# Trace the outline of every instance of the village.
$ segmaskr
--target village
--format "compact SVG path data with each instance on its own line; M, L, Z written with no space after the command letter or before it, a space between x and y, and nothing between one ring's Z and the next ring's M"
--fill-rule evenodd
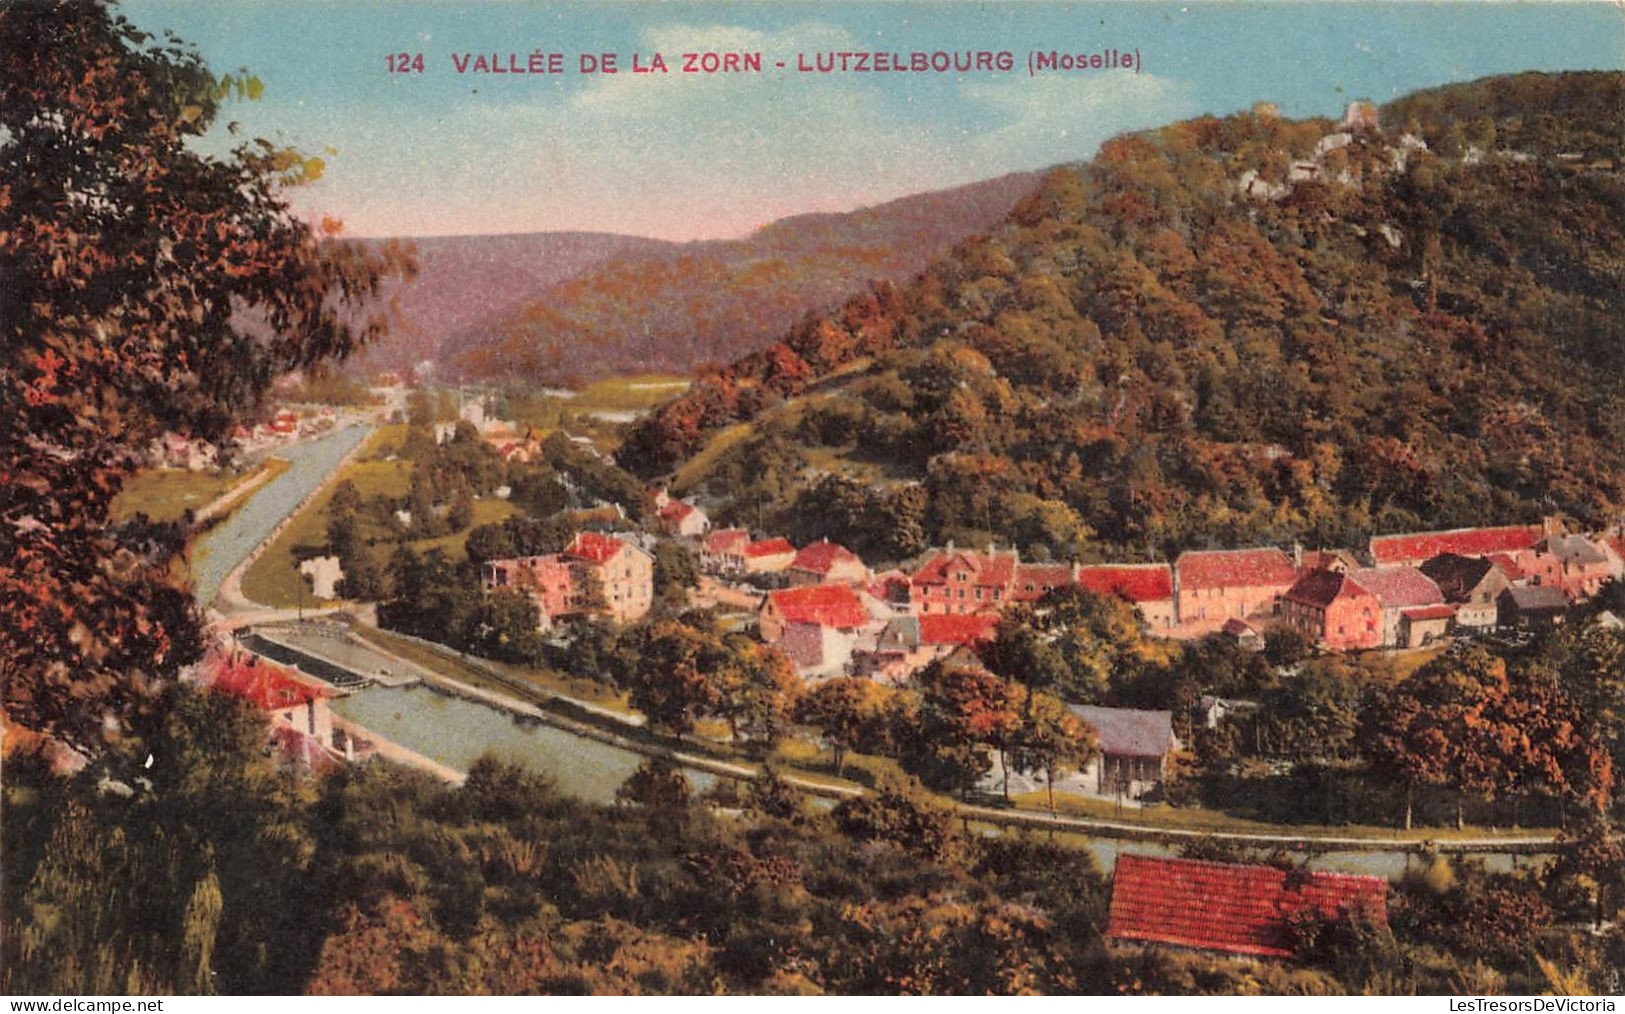
M1083 593L1129 604L1146 636L1184 643L1214 637L1245 651L1262 651L1270 638L1288 632L1322 653L1406 655L1479 639L1511 645L1563 624L1576 606L1625 573L1625 536L1617 529L1595 533L1567 532L1555 517L1539 523L1375 536L1363 548L1309 549L1298 546L1186 551L1167 563L1091 563L1026 560L1015 547L941 545L910 561L877 569L839 543L821 539L798 547L780 534L713 525L704 506L655 488L633 522L626 505L600 500L575 516L587 522L559 552L484 559L477 568L483 593L516 592L535 607L538 635L562 646L572 634L571 620L594 616L621 625L642 621L657 609L656 557L666 545L691 560L695 576L686 592L688 607L714 610L728 629L749 633L784 657L806 689L836 678L858 678L885 688L904 688L932 664L976 667L1012 606L1041 612L1056 593ZM1177 730L1188 720L1209 727L1253 703L1206 695L1197 714L1071 703L1068 711L1094 732L1099 757L1058 783L1067 792L1128 801L1157 794L1182 746ZM310 766L369 755L372 745L326 717L324 684L249 653L232 652L204 679L246 695L279 718L279 748ZM446 445L466 426L493 456L515 467L541 458L540 435L489 414L479 396L460 397L456 420L432 425L434 443ZM318 600L335 599L344 575L335 556L301 563ZM270 425L306 435L332 427L330 408L299 415L282 408ZM374 386L378 411L399 418L404 395L397 377ZM988 787L1010 779L1000 763L982 781ZM1602 613L1597 622L1618 625L1612 613ZM502 484L491 495L506 498L511 490Z

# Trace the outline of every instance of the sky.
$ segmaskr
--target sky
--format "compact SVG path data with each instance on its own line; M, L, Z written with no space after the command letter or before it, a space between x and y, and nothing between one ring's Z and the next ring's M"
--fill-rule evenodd
M1087 158L1110 136L1207 113L1225 115L1270 100L1287 116L1337 115L1353 98L1380 102L1422 88L1520 70L1625 69L1625 7L1604 3L1367 3L725 2L465 3L274 0L124 0L120 10L144 30L170 30L195 45L217 74L246 68L266 84L259 101L229 103L219 121L238 120L242 134L297 145L328 163L323 178L291 195L298 212L339 218L351 236L418 236L572 230L625 233L676 240L732 238L789 214L853 209L920 192ZM796 62L825 52L1009 52L1014 69L937 73L801 73ZM1137 51L1138 68L1028 72L1031 52L1096 53ZM458 74L455 61L477 54L525 66L533 52L562 54L565 74ZM761 53L761 73L682 74L682 53ZM619 74L581 73L582 54L616 53ZM423 73L390 73L390 53L423 55ZM646 66L657 52L671 69L665 74L632 74L634 54Z

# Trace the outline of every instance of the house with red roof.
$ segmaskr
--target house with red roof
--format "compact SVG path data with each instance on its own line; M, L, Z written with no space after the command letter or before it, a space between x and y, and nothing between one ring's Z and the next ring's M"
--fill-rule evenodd
M646 615L653 604L653 559L647 552L623 539L597 532L580 532L562 553L490 560L481 566L482 583L487 592L508 587L526 594L538 606L540 629L546 629L565 615L597 611L624 623Z
M1449 603L1407 608L1401 611L1400 628L1400 645L1407 647L1420 647L1435 643L1448 637L1458 611L1457 606Z
M506 588L524 593L539 609L539 629L548 629L557 618L572 612L573 578L569 561L557 553L522 557L487 560L481 566L482 585L488 591Z
M909 575L899 569L895 568L872 576L866 586L870 595L884 604L895 613L904 613L910 609L910 582Z
M862 593L848 585L819 585L769 591L763 598L758 614L759 628L763 640L772 643L780 639L786 624L805 623L851 631L857 631L869 625L874 619Z
M1402 615L1405 610L1442 605L1445 601L1441 590L1424 572L1413 566L1392 566L1373 568L1362 568L1351 573L1354 579L1378 599L1381 607L1381 647L1417 647L1405 640L1402 628Z
M853 652L852 674L891 684L902 683L936 659L945 657L960 648L973 648L993 639L998 621L997 614L950 614L904 615L892 617L876 634L872 644Z
M664 504L658 508L656 519L661 531L670 536L682 538L700 538L711 528L709 518L701 508L682 500L667 498Z
M1357 569L1363 565L1352 551L1344 549L1294 550L1295 562L1299 569L1300 576L1315 570L1335 570L1348 571Z
M1011 593L1013 601L1029 603L1037 601L1058 588L1069 587L1076 583L1077 567L1071 564L1018 563Z
M1231 618L1249 619L1274 614L1277 600L1298 580L1298 570L1290 556L1276 548L1186 552L1180 555L1173 565L1174 593L1178 633L1183 636L1200 636L1217 631Z
M758 612L758 629L763 640L780 648L789 658L801 675L812 677L835 675L845 672L860 639L880 622L871 608L873 600L851 585L830 584L772 590L764 596Z
M572 608L585 611L603 611L620 623L635 620L647 614L653 605L653 558L649 553L625 540L601 533L584 531L579 533L561 555L571 566L572 590ZM589 602L589 596L596 598L601 593L601 602Z
M1267 865L1226 863L1126 853L1117 855L1105 939L1118 944L1161 945L1249 957L1278 958L1294 957L1292 923L1305 917L1329 921L1361 920L1377 926L1387 925L1386 882L1381 877L1301 870L1283 870Z
M1514 525L1509 526L1470 528L1372 537L1369 543L1369 555L1374 566L1419 565L1432 557L1447 553L1469 556L1486 556L1503 553L1516 557L1539 542L1545 533L1543 525Z
M946 549L929 553L910 578L910 603L914 613L922 616L932 614L964 614L996 612L1012 599L1019 560L1017 551L1000 552L989 546L985 552L957 549L950 543Z
M302 759L303 766L313 770L323 770L322 765L342 759L333 747L333 725L328 700L341 695L336 689L310 678L304 678L295 671L246 652L230 652L204 664L200 671L199 682L214 691L246 701L265 714L270 722L273 740L290 759ZM312 759L316 754L322 758L319 762Z
M1149 629L1155 633L1168 633L1176 624L1176 612L1173 589L1173 570L1168 564L1111 564L1083 566L1077 569L1076 583L1084 589L1099 595L1115 595L1132 603Z
M746 549L752 541L747 530L740 528L712 530L701 542L700 561L701 569L714 574L726 576L737 576L746 572Z
M1511 555L1503 553L1497 554L1491 554L1488 558L1506 577L1509 582L1514 585L1526 584L1529 576Z
M797 587L829 583L865 584L869 578L869 570L858 556L843 546L825 539L809 544L796 553L788 570L790 586Z
M1326 647L1339 650L1373 648L1382 644L1381 605L1377 597L1348 573L1331 570L1317 570L1304 575L1282 596L1280 614L1285 623Z
M788 570L795 560L796 548L788 540L780 537L749 542L744 549L744 569L746 574L782 574Z

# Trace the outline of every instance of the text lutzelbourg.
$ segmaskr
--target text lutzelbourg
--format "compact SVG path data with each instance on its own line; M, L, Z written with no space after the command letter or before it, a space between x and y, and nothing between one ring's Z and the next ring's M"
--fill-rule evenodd
M1450 998L1448 1009L1452 1012L1473 1012L1477 1014L1552 1014L1557 1011L1572 1014L1579 1012L1612 1012L1616 1010L1615 1001L1608 999L1539 998L1503 1000L1476 997L1472 998Z

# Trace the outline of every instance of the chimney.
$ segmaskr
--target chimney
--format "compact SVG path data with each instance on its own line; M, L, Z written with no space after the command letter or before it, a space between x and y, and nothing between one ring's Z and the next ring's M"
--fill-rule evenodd
M1292 551L1293 562L1295 568L1301 570L1303 563L1303 548L1300 542L1294 540Z

